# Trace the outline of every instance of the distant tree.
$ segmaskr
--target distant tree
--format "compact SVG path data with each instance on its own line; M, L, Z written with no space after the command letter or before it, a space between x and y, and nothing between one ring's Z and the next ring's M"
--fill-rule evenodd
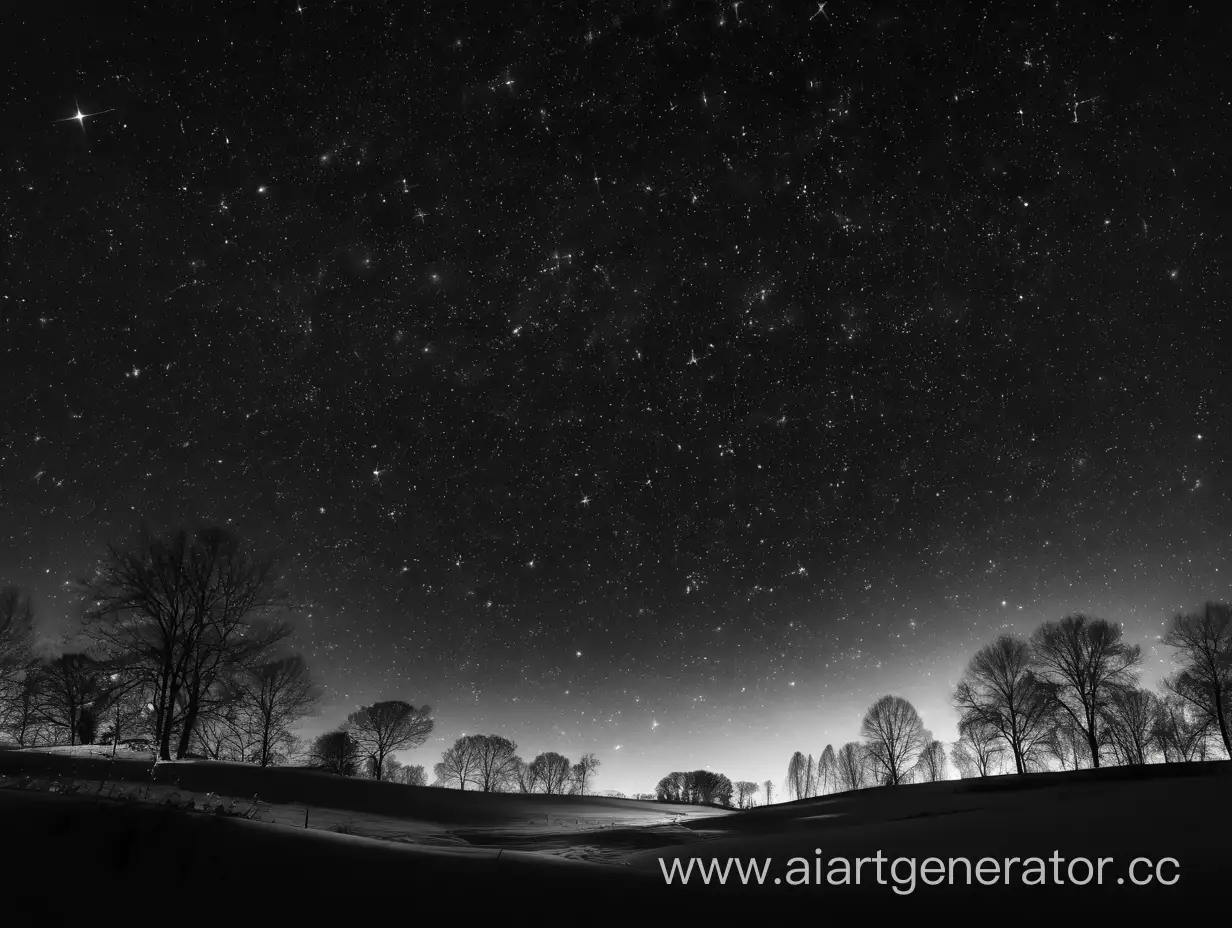
M398 772L398 781L405 785L414 786L427 786L427 777L425 769L422 765L404 765Z
M759 785L755 782L742 780L734 782L734 786L737 806L741 809L747 809L751 808L755 802L759 789Z
M1195 711L1188 701L1174 694L1169 694L1157 701L1154 735L1162 753L1165 763L1181 763L1205 760L1207 756L1207 745L1210 735L1210 720L1206 713Z
M275 616L286 606L286 594L276 588L272 562L250 555L235 535L224 529L212 527L195 532L183 531L161 538L144 531L131 549L109 546L101 565L83 586L91 605L86 614L86 629L100 655L110 660L121 659L142 672L150 696L158 755L164 761L187 754L196 726L220 680L253 661L290 633L290 628Z
M398 782L399 775L402 765L394 756L387 756L384 761L384 765L380 779L389 782Z
M938 740L930 740L920 752L918 759L912 770L913 779L923 782L938 782L948 779L946 761L945 745Z
M528 762L516 757L516 763L511 765L511 785L517 792L525 794L535 793L539 784L537 771Z
M796 800L804 798L809 795L811 764L802 752L796 751L792 756L789 762L784 788L789 800Z
M861 732L866 741L867 756L878 779L888 785L898 785L913 765L921 752L931 741L931 736L924 727L916 710L908 701L900 697L887 695L883 697L868 710L862 723Z
M1232 682L1232 605L1208 602L1201 613L1175 615L1171 620L1162 641L1177 651L1175 657L1182 668L1164 683L1168 690L1186 701L1221 741L1226 754L1232 759Z
M624 799L628 798L626 794L617 790L605 790L602 795L607 798Z
M708 770L695 770L684 775L684 794L689 797L683 801L701 804L730 806L734 789L730 780L723 774Z
M361 757L361 748L347 730L338 730L319 735L314 741L309 752L310 763L328 772L346 776L355 776L358 770Z
M960 712L960 724L977 727L972 729L982 734L990 730L1003 740L1011 755L1017 772L1022 773L1030 769L1033 757L1039 754L1052 726L1050 693L1032 670L1032 649L1027 641L1011 635L1003 635L979 650L969 663L958 685L953 704Z
M681 772L672 772L661 779L656 786L656 796L659 801L670 802L685 802L690 800L685 799L685 774Z
M403 701L384 701L363 707L349 715L343 727L354 739L362 754L373 759L378 780L383 771L385 758L394 752L421 746L432 732L434 723L428 706L417 708Z
M43 711L46 722L62 732L70 745L93 743L97 731L99 707L103 704L106 693L100 664L84 653L68 653L46 662L43 669Z
M601 763L594 753L585 753L579 761L571 767L571 777L574 790L580 795L586 795L590 780Z
M1061 768L1075 770L1092 766L1091 754L1086 733L1067 714L1059 713L1055 720L1054 725L1044 746L1047 754L1051 755L1060 764Z
M566 793L569 785L572 766L569 759L555 752L548 752L537 755L530 764L531 772L535 782L543 793L550 795L560 795Z
M850 791L864 788L867 784L867 769L865 748L857 742L848 742L841 747L836 755L835 780L838 791Z
M773 781L769 780L764 781L763 786L765 793L766 806L772 804Z
M823 795L833 790L835 786L836 768L837 761L833 745L827 744L819 759L817 767L817 795Z
M1159 710L1157 697L1150 691L1136 687L1119 687L1112 690L1104 710L1104 726L1118 762L1124 765L1143 765L1151 762L1151 757L1156 747L1156 726Z
M255 734L255 763L263 767L285 760L293 740L292 729L297 722L312 713L320 700L320 693L314 685L303 659L296 655L240 668L233 683L231 703L232 719L243 715L246 726Z
M17 586L0 587L0 701L4 698L7 688L16 684L30 661L34 636L35 620L33 607L27 594Z
M0 703L0 729L14 741L17 747L35 747L41 744L52 744L55 740L54 731L47 721L45 698L45 668L42 661L30 660L25 667L14 674L5 694L4 701Z
M435 781L437 785L465 790L468 784L472 783L474 768L478 762L478 749L477 738L483 736L464 735L455 740L453 745L442 753L442 760L434 766Z
M1008 748L1007 742L999 730L977 718L959 724L959 741L954 744L951 750L951 759L962 778L987 777L997 772L1003 755Z
M1057 711L1062 712L1085 738L1092 765L1099 768L1101 748L1104 742L1102 728L1114 690L1135 684L1134 668L1141 662L1141 648L1125 644L1121 627L1105 620L1081 615L1070 615L1057 622L1046 622L1037 629L1032 638L1033 659L1039 673L1044 679Z

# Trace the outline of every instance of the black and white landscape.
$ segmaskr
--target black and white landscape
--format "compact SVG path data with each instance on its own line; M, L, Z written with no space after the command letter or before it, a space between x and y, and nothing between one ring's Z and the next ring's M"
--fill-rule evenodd
M1231 114L1223 82L1230 25L1217 5L729 0L572 4L338 2L82 5L55 1L0 11L6 56L0 174L0 803L5 878L50 906L70 891L131 906L171 898L173 914L303 910L318 921L356 892L559 918L866 912L1014 919L1047 912L1172 913L1226 895L1232 743L1232 521L1225 315ZM817 880L821 860L873 858L1018 861L1002 880ZM672 865L769 858L766 880L670 882ZM1100 880L1049 862L1046 886L1021 877L1052 854L1108 862Z

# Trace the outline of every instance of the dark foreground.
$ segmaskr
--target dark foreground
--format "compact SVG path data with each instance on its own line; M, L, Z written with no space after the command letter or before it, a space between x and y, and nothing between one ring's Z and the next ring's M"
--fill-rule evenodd
M468 922L475 913L505 913L514 918L578 918L603 924L634 919L717 918L723 920L798 914L824 919L849 914L964 920L963 912L980 920L1069 923L1094 916L1131 916L1134 920L1206 910L1225 912L1232 890L1232 763L1215 763L1011 777L870 790L699 820L658 848L644 831L634 840L620 830L576 837L622 851L606 864L572 860L535 852L536 836L512 836L469 848L426 847L181 811L144 803L122 803L24 790L0 790L0 820L5 838L0 854L8 901L41 900L48 912L83 901L113 900L119 906L155 903L186 915L255 919L305 917L313 923L375 911L408 915L451 912ZM1072 857L1105 858L1104 885L1023 885L1016 870L1009 885L908 886L905 862L892 876L889 861L901 858L1048 857L1060 852L1062 880ZM733 870L726 887L692 878L687 886L664 884L660 861L730 857L772 861L764 885L741 886ZM879 851L888 859L879 885L874 864L865 864L861 886L826 884L833 858L873 857ZM1125 876L1134 857L1151 858L1135 872L1146 877L1162 857L1176 859L1158 872L1176 883L1133 886ZM806 873L809 885L785 885Z

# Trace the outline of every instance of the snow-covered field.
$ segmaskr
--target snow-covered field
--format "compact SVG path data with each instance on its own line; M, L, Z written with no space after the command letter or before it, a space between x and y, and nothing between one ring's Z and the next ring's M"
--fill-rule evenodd
M271 886L295 886L299 898L328 886L369 885L378 896L409 892L465 899L469 908L554 904L582 898L603 913L743 913L908 911L911 905L994 905L1000 923L1046 901L1102 914L1184 910L1212 896L1226 904L1232 828L1232 763L1035 775L879 789L767 807L744 813L597 797L489 795L350 780L307 771L263 771L241 765L200 762L152 765L145 757L116 762L79 753L68 758L0 751L0 819L23 852L10 879L54 880L37 865L66 852L90 862L99 887L131 878L162 887L216 885L263 899ZM1111 858L1104 886L922 885L901 896L867 870L861 886L775 885L795 858L873 857L880 851L887 858L1016 857ZM769 877L761 886L664 885L661 860L769 858ZM1134 857L1176 858L1177 884L1136 887L1116 883ZM232 817L202 814L220 803L231 804Z

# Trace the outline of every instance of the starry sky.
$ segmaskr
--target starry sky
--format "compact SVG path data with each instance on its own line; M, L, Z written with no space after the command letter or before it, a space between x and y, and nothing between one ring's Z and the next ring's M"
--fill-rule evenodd
M955 738L951 687L980 642L1079 610L1117 620L1147 649L1149 681L1169 668L1155 641L1168 614L1229 596L1229 377L1221 340L1231 153L1220 14L1171 4L770 3L468 4L277 2L253 4L24 5L2 13L18 41L3 96L0 312L0 578L31 588L48 636L76 627L75 579L143 519L163 528L200 520L232 524L281 563L285 586L302 606L297 643L329 694L309 733L331 727L359 703L394 697L435 707L435 738L401 759L428 765L462 732L501 732L523 751L599 755L597 788L647 792L668 771L709 766L737 779L782 780L789 755L855 739L863 709L886 691L911 698L938 738Z

